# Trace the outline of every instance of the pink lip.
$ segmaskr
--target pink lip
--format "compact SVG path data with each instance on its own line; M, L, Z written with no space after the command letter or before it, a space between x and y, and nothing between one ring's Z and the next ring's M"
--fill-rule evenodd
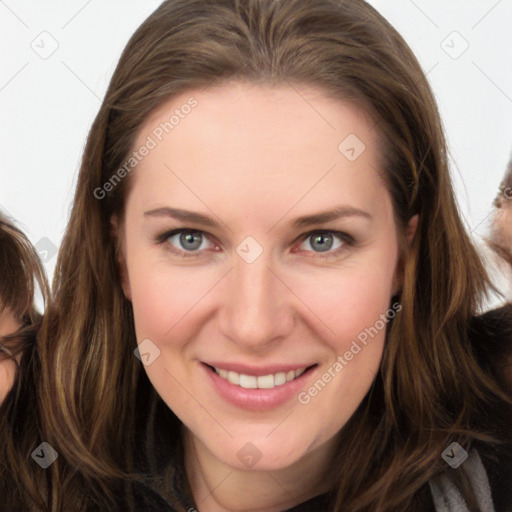
M287 372L293 370L297 370L310 367L313 364L299 364L277 365L268 365L264 367L258 367L249 365L214 361L202 361L206 364L217 368L253 376L263 376L280 372Z
M286 403L293 398L297 397L298 393L305 387L305 383L316 370L316 367L310 368L300 376L295 379L280 386L275 387L271 389L246 389L231 383L221 377L204 363L200 364L219 396L232 405L245 410L261 412L268 411ZM260 371L258 375L267 375L276 371L269 371L269 368L275 368L269 366L264 369L266 373ZM250 375L248 368L247 370L237 373L245 373ZM234 365L230 368L242 368L238 365ZM285 371L281 365L277 371ZM219 366L221 367L227 370L226 366ZM299 369L295 367L289 367L291 369Z

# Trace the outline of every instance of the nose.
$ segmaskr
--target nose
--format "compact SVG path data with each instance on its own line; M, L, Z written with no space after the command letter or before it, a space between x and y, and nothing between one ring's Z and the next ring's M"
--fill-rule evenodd
M275 350L275 345L288 337L293 329L294 321L293 294L271 266L265 252L255 262L248 263L236 255L233 268L224 281L223 288L220 292L222 299L222 305L219 314L219 327L222 334L246 351L259 352L268 352L271 345Z

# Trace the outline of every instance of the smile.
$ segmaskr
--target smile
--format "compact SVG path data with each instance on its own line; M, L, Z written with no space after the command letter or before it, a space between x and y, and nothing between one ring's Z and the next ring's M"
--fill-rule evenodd
M235 385L239 386L246 389L271 389L275 387L281 386L301 376L305 372L307 368L301 368L297 370L291 370L287 372L279 372L261 376L257 376L240 373L235 372L216 367L211 367L220 377Z
M237 408L260 412L269 411L294 399L306 384L310 380L318 373L318 363L309 365L302 362L295 364L268 364L264 366L255 366L250 364L220 361L202 361L200 365L206 377L219 397Z

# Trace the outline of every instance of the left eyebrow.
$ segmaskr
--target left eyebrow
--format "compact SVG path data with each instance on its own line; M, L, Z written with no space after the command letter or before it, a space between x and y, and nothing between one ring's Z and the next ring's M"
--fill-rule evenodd
M302 228L314 225L321 224L342 218L351 217L360 217L371 221L374 217L368 212L349 205L340 205L333 209L299 217L293 220L291 224L294 228ZM144 212L144 216L169 217L186 222L191 222L213 228L219 228L220 224L215 220L207 215L186 210L167 207L163 207L154 209Z
M371 221L374 217L368 212L349 205L341 205L333 209L318 213L299 217L294 220L292 225L296 228L304 228L313 225L320 224L347 217L360 217Z

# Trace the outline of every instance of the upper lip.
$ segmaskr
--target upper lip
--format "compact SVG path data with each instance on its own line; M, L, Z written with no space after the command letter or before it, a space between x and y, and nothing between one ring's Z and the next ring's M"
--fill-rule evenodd
M283 372L287 372L293 370L298 370L303 368L307 368L315 364L271 364L263 366L257 366L246 364L212 361L203 361L203 363L216 368L252 376L263 376Z

